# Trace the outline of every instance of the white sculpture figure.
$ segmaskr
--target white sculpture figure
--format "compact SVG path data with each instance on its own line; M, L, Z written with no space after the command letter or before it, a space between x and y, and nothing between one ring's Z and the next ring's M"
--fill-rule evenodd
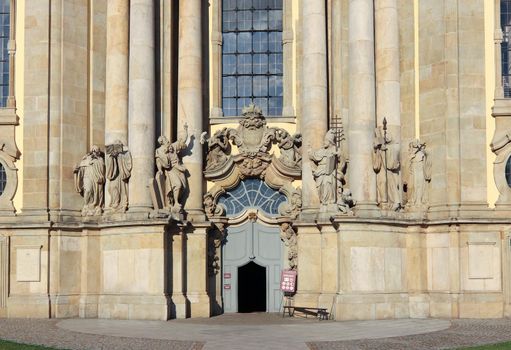
M105 170L105 164L102 152L100 151L99 147L94 145L91 149L91 151L84 156L79 164L75 167L74 172L75 187L76 191L84 197L84 205L82 211L82 216L100 215L102 211L104 196Z
M166 206L171 212L180 213L183 211L183 194L188 188L188 184L186 176L187 169L183 164L181 158L181 152L187 148L188 132L188 127L185 123L183 134L179 136L177 142L171 143L165 136L161 136L157 139L160 146L156 149L155 154L157 170L157 176L165 176L165 186Z
M427 197L427 186L431 181L431 161L425 150L427 144L421 143L418 139L410 143L409 148L410 156L409 160L410 172L410 182L409 184L411 192L409 199L408 204L414 206L420 206L426 204L428 200Z
M391 210L398 211L402 209L402 196L400 170L401 166L400 161L400 145L394 141L386 127L386 121L384 118L384 124L383 128L379 127L375 129L375 140L373 150L373 168L377 175L378 204L389 203Z
M132 160L131 153L125 147L120 140L116 140L112 145L106 145L106 177L108 181L108 191L110 198L109 208L114 211L118 211L125 212L128 207L128 184L132 168Z
M292 167L297 166L301 166L301 148L302 138L301 134L296 134L293 136L289 133L283 129L276 129L275 136L276 141L278 142L278 146L280 149L281 154L280 159L285 165Z
M285 222L281 224L281 231L280 235L281 239L288 248L288 263L291 270L297 270L298 254L298 243L297 236L296 232L290 223Z
M337 151L335 140L335 134L333 130L329 130L325 136L323 147L315 151L309 150L309 159L314 162L316 166L313 171L313 175L316 182L316 186L318 190L319 198L322 205L336 204L337 179L336 178L337 164L338 158L341 152Z

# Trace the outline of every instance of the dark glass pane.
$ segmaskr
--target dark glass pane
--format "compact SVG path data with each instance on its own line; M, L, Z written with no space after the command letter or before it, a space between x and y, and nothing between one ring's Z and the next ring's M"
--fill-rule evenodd
M235 74L236 72L236 55L223 55L222 62L222 74L226 75Z
M505 174L507 183L510 188L511 186L511 157L509 158L508 158L505 169Z
M252 55L248 54L244 54L242 55L238 55L238 60L237 73L240 74L252 74Z
M252 96L252 77L248 76L242 76L237 78L238 87L237 92L237 96L244 97L248 97Z
M238 17L237 15L238 21L238 30L243 31L252 30L252 11L238 11Z
M256 11L258 10L254 11L253 20L253 29L256 30L267 30L268 28L268 11L262 10Z
M260 53L267 52L268 50L268 33L264 32L257 32L253 34L254 38L254 52Z
M253 7L256 9L267 9L268 7L268 0L253 0Z
M256 74L267 74L268 72L268 55L264 54L255 54L253 60L253 73Z
M263 115L268 115L268 99L266 98L254 98L254 104L261 108Z
M7 177L5 169L3 165L3 164L0 163L0 196L2 195L5 190L5 188L7 184Z
M237 2L238 6L238 10L249 9L251 9L252 5L252 0L238 0Z
M269 77L269 93L268 95L272 97L277 97L282 96L283 92L283 80L281 76L273 76Z
M235 31L237 27L236 28L237 24L236 12L234 11L224 11L222 15L222 20L223 30L224 32L229 31Z
M272 11L268 11L268 15L269 29L272 30L277 30L281 31L282 29L282 11L280 10L270 10Z
M223 101L223 110L224 116L236 116L237 114L237 107L236 103L237 103L235 98L224 98Z
M253 86L254 84L254 96L259 97L269 96L268 95L268 78L265 76L255 76Z
M238 36L238 43L237 41L238 48L238 52L241 53L250 53L252 49L252 33L248 32L249 33L239 33Z
M223 53L236 53L236 40L237 35L234 33L224 33L223 36L223 44L222 49L223 47Z
M269 57L269 70L270 74L282 74L283 72L283 58L282 54L270 54Z
M237 115L241 115L242 111L243 108L249 106L252 101L252 99L250 98L239 98L238 101L238 108Z
M270 33L269 34L269 51L278 53L282 52L282 33L280 32L272 32Z
M281 9L283 8L283 4L282 0L268 0L269 6L272 9Z
M225 97L235 97L236 95L236 78L234 77L224 77L222 80L222 96Z
M235 10L236 8L236 0L222 0L223 10Z
M281 115L282 113L282 98L280 97L270 97L268 103L269 104L268 111L268 115L272 116Z

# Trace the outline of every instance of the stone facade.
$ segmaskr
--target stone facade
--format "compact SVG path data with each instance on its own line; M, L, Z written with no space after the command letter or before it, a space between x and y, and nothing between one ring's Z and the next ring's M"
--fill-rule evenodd
M223 312L226 295L235 286L222 267L231 228L273 226L281 246L259 246L257 252L269 250L282 258L281 265L298 273L294 305L328 308L336 320L442 317L446 318L503 317L511 316L511 180L509 160L511 152L511 101L503 97L498 58L495 64L495 134L490 146L487 137L484 19L495 17L495 56L500 57L500 2L495 2L496 13L488 13L482 0L469 0L460 7L457 0L406 1L402 0L284 0L282 7L283 103L281 116L268 116L256 105L246 105L239 117L222 116L222 7L219 0L211 0L211 12L201 0L164 1L136 0L89 1L85 0L11 1L17 29L11 33L10 60L22 66L11 70L12 87L6 108L0 109L0 161L6 173L6 186L0 197L0 317L69 317L166 320L171 318L206 317ZM497 155L492 171L499 194L495 209L487 206L487 152L489 148ZM15 37L23 37L23 57L15 56Z

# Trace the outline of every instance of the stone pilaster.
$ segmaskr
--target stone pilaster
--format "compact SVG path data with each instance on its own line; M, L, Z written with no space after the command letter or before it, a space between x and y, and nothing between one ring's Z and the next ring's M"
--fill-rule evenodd
M107 4L106 76L105 105L105 145L113 144L115 140L120 140L126 146L128 142L128 77L129 55L129 43L130 7L129 0L109 0Z
M327 131L328 116L327 93L327 49L326 26L326 13L325 2L321 0L302 1L302 16L303 58L302 73L303 77L302 86L302 110L300 126L303 137L304 153L302 169L303 187L303 208L302 212L304 215L316 213L320 203L312 173L312 164L307 154L308 150L319 148Z
M400 63L399 28L397 4L397 0L375 0L375 50L376 84L377 90L376 99L376 118L378 127L382 125L385 117L388 123L387 127L392 139L392 143L401 144L401 123L400 110L401 106L400 85ZM381 170L377 176L379 181L385 183L386 172ZM402 203L402 182L400 177L400 188L399 203ZM385 201L389 201L388 197Z
M130 211L148 211L153 207L148 186L150 179L154 177L155 120L155 69L154 55L155 51L154 42L154 0L131 0L130 7L130 39L129 62L129 147L132 154L133 164L129 195Z
M172 244L171 242L172 261L171 265L172 273L172 299L170 317L179 319L187 317L187 308L188 302L184 293L185 287L183 283L185 280L185 271L186 251L185 246L186 238L186 234L181 231L171 236Z
M372 163L373 138L375 125L375 80L373 0L350 0L349 5L349 102L350 109L349 126L349 137L350 162L348 168L349 175L348 179L350 188L357 203L356 209L360 211L367 209L374 209L376 201L376 181Z
M190 305L190 317L210 317L210 298L207 292L208 269L207 268L207 228L203 227L198 228L196 227L192 233L188 233L186 237L187 242L186 249L187 273L187 279L186 295Z
M202 0L180 0L179 5L179 27L178 90L178 131L182 130L186 122L191 140L187 155L183 158L183 162L190 174L189 180L189 194L186 200L185 209L188 214L189 221L205 219L203 208L203 189L204 185L202 172L203 168L203 149L198 138L203 129L203 100L202 89L203 85L202 68L202 21L201 17L202 9Z

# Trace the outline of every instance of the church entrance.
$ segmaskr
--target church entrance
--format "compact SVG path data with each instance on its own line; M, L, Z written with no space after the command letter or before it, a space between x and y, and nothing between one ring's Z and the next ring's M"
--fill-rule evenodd
M253 222L249 222L240 226L227 228L226 242L223 247L222 277L223 305L225 313L246 312L279 312L282 295L280 288L280 275L282 268L282 254L283 246L280 239L280 228L272 227Z
M242 313L257 312L265 312L267 308L266 303L266 268L250 261L248 264L238 268L238 312Z

